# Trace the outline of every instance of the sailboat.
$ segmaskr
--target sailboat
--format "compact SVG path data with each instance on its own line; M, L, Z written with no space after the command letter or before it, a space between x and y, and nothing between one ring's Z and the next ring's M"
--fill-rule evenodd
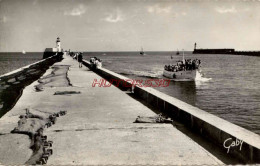
M177 64L175 65L165 65L164 67L163 76L164 76L171 79L176 80L185 80L194 81L199 71L200 67L200 60L196 59L194 60L188 59L190 60L185 60L184 55L184 49L183 51L183 56L182 60L177 61Z
M179 55L180 54L177 48L176 56L177 55Z
M22 54L26 54L26 51L24 50L23 49Z
M141 47L140 55L145 55L144 50L143 52L143 47Z

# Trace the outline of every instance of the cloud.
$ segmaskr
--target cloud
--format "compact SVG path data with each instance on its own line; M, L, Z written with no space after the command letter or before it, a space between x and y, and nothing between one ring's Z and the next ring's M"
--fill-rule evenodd
M180 13L184 16L186 16L188 14L185 12Z
M111 23L116 23L121 21L125 21L124 20L122 13L118 8L114 13L110 13L106 15L108 16L103 19L104 20Z
M148 6L147 9L147 11L150 13L154 13L158 14L163 13L170 13L172 9L171 6L163 7L162 7L157 4L156 4L152 6Z
M80 16L86 12L86 7L83 5L78 5L78 6L73 8L72 10L66 11L65 10L64 15L75 16Z
M250 11L250 8L244 8L243 11L246 12Z
M5 16L1 17L0 18L0 23L6 23L7 21L7 17Z
M228 13L237 13L237 9L233 6L231 8L223 7L216 7L215 10L219 13L223 14Z
M36 26L34 29L34 31L38 33L42 31L42 28L40 26Z
M38 2L38 0L34 0L33 3L33 5L36 5Z
M78 37L75 39L80 40L93 40L93 38L87 37Z

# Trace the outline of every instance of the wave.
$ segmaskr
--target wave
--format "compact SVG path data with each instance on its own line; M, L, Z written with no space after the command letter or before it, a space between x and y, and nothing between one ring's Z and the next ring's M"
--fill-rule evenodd
M195 83L197 87L205 86L207 83L208 82L213 79L211 78L207 78L203 76L203 74L197 71L196 78L195 79Z
M211 78L207 78L203 76L203 74L197 71L197 72L196 76L195 81L203 82L207 82L213 79Z

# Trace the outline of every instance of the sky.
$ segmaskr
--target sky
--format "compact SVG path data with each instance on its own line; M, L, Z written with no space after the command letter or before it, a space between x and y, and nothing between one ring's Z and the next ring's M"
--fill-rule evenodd
M193 50L195 41L197 44L197 48L234 48L237 50L260 50L260 0L249 1L235 0L218 1L204 0L114 0L0 0L0 52L31 51L43 51L48 47L55 47L56 38L60 36L61 42L61 47L65 50L70 49L74 51L140 51L141 47L146 51L160 51Z

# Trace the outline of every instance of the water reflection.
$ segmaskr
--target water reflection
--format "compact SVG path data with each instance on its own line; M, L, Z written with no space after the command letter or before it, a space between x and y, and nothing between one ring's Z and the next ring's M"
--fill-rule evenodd
M195 105L196 101L196 85L194 81L182 81L178 82L174 81L171 81L169 85L169 87L162 87L154 88L162 92L164 92L169 95L177 98L183 101L192 105Z

